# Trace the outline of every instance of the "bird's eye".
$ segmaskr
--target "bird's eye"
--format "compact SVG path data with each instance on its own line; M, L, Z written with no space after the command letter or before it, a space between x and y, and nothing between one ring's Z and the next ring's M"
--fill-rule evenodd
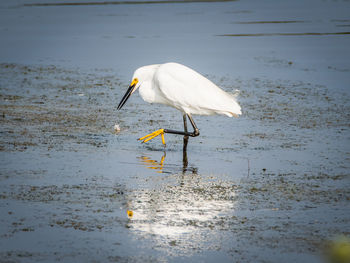
M138 78L135 78L134 81L137 82L138 82Z

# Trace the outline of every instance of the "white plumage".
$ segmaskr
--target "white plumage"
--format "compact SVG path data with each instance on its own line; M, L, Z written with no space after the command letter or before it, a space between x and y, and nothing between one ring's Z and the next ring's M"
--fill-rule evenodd
M136 89L140 87L139 92L142 98L149 103L160 103L171 106L185 113L190 114L204 115L223 114L230 117L240 115L241 113L241 108L233 95L229 94L221 89L212 82L197 72L183 65L176 63L161 64L145 66L136 70L133 76L133 80L138 78L138 83Z

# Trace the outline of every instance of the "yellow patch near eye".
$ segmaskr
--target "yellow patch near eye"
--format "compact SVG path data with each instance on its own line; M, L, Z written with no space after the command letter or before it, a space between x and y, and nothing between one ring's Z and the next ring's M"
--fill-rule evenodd
M138 83L138 79L136 78L134 80L133 78L132 84L131 82L130 86L136 85Z

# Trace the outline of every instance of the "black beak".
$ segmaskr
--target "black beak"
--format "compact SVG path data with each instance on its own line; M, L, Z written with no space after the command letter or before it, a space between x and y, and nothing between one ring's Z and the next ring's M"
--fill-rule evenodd
M131 95L133 90L134 90L134 88L136 84L135 84L131 86L130 85L127 91L120 102L117 108L119 110L121 109Z

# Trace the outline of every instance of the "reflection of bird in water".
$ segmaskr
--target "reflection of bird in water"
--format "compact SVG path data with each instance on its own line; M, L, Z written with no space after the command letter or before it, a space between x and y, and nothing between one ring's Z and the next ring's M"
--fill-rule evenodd
M164 133L168 133L194 137L199 135L199 131L192 117L192 114L207 115L221 114L231 117L236 117L241 114L241 108L233 95L228 94L202 75L191 69L183 65L175 63L165 63L146 66L140 68L135 71L130 85L126 93L118 105L118 110L121 109L133 92L140 88L139 93L144 100L150 103L159 103L174 107L183 113L184 131L178 131L166 129L160 129L139 139L146 142L160 135L165 146ZM194 131L189 133L187 130L186 116L189 119Z
M154 170L158 173L170 173L177 172L176 170L178 169L178 165L174 166L176 167L175 171L163 171L164 167L166 155L165 151L160 161L158 161L154 160L147 156L143 155L138 158L142 164L146 166L146 168ZM197 168L193 167L188 167L188 165L187 152L183 151L182 173L184 174L189 171L193 174L197 174ZM171 170L169 166L166 168Z
M139 159L147 168L157 170L158 173L162 173L163 172L164 160L166 156L165 151L164 154L159 162L151 159L149 157L145 156L143 156L139 157Z
M157 161L150 158L150 157L144 156L138 157L142 164L143 164L148 168L150 169L157 170L158 173L162 173L167 172L163 170L164 166L164 162L166 157L166 153L164 150L164 153L160 161ZM189 171L193 174L197 174L198 170L196 167L188 167L188 163L187 150L188 137L186 135L184 138L183 152L182 167L182 173L184 174ZM176 171L172 171L170 172L174 172ZM178 165L175 166L178 167Z

